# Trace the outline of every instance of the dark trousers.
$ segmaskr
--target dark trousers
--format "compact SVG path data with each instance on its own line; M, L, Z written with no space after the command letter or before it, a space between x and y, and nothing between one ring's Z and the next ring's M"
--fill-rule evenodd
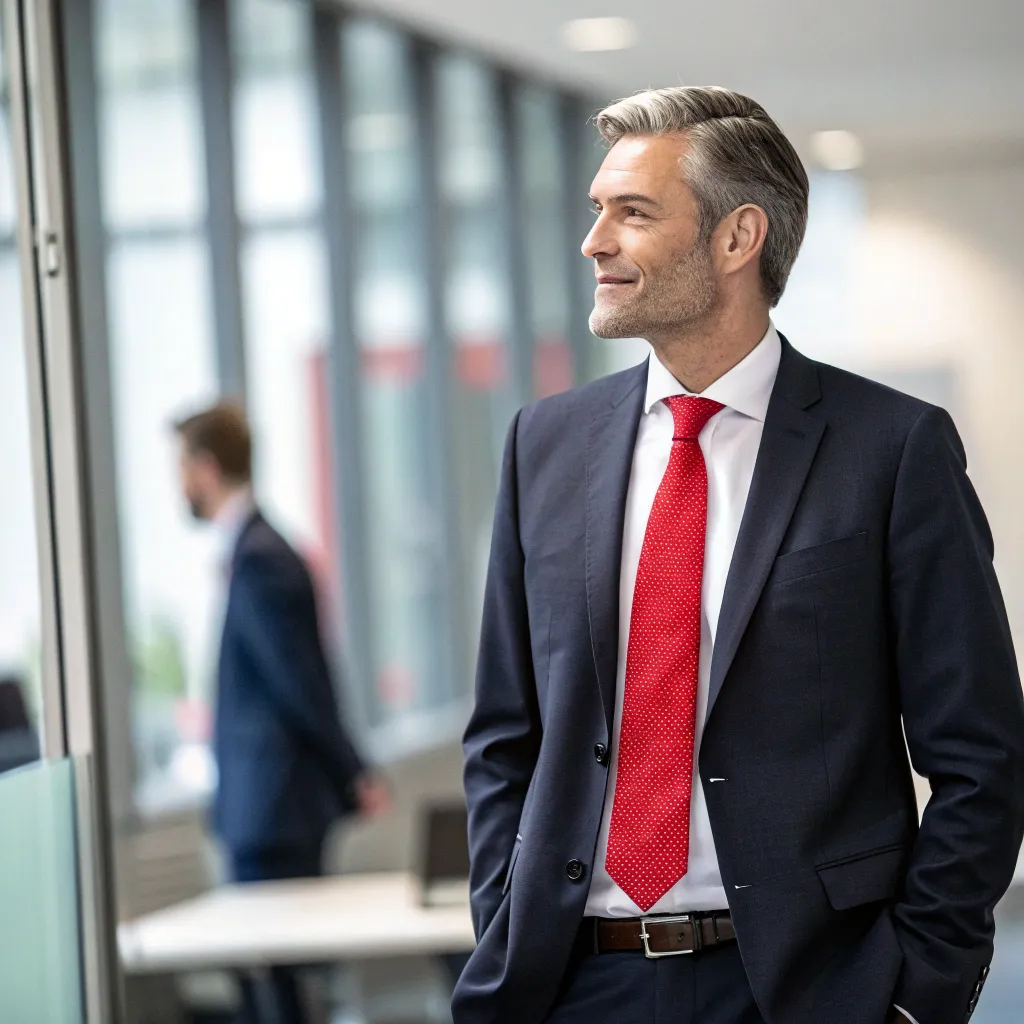
M267 985L257 985L251 976L244 974L239 977L242 994L242 1010L237 1024L307 1024L308 1018L302 1003L296 968L279 966L270 968ZM243 883L316 877L322 874L322 854L320 848L310 850L287 850L232 857L232 874L234 882Z
M577 955L571 963L555 1006L545 1024L764 1024L753 997L736 942L695 954L649 959L639 952Z

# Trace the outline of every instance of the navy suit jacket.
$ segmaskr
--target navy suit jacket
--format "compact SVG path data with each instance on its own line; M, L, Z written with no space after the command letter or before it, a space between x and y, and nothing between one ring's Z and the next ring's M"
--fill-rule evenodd
M313 582L306 566L293 549L258 513L243 528L234 556L221 646L214 749L220 777L213 814L214 829L235 858L318 850L333 820L354 809L353 785L364 767L342 724L320 635Z
M785 342L729 576L715 646L699 770L745 969L766 1024L882 1024L894 1002L925 1024L961 1024L969 1016L992 955L993 907L1011 880L1024 828L1024 704L1008 624L993 568L993 537L966 471L963 446L945 411L801 355ZM553 1004L585 906L608 778L594 745L610 743L616 679L619 575L626 494L647 376L644 364L521 410L507 437L485 597L475 708L465 738L473 913L479 942L454 994L454 1024L541 1024ZM908 755L917 771L930 779L933 794L919 826Z

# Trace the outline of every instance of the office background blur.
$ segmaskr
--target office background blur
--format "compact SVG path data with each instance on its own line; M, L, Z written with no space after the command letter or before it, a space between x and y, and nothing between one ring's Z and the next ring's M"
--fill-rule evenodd
M215 775L209 748L221 572L213 538L191 522L177 492L170 421L225 394L244 400L254 425L258 502L314 568L345 705L363 746L394 782L395 808L383 821L339 835L332 860L339 871L412 867L423 806L460 795L460 735L468 710L492 506L504 429L518 406L644 359L645 343L594 340L586 328L593 272L578 250L588 222L587 186L603 155L589 117L608 100L646 85L723 83L757 97L790 135L812 173L809 232L775 322L801 350L946 406L957 421L996 539L997 567L1019 648L1024 631L1024 476L1018 438L1024 434L1024 202L1024 7L1009 0L810 5L785 2L671 6L637 0L626 24L566 27L570 20L608 13L581 2L387 0L349 6L282 0L88 0L32 6L4 0L0 62L0 676L16 679L47 759L75 753L73 626L87 628L91 708L84 747L102 750L97 819L108 840L114 916L126 918L190 894L218 869L200 834ZM44 281L62 255L39 231L55 188L74 236L73 310L63 322ZM56 180L29 182L47 155L47 108L66 141ZM82 564L76 620L59 567L72 551ZM1000 995L996 976L975 1019L995 1023ZM66 364L45 349L56 323L66 323ZM47 723L47 699L65 706L62 729ZM26 286L26 263L34 258L41 284ZM66 91L48 97L47 73Z

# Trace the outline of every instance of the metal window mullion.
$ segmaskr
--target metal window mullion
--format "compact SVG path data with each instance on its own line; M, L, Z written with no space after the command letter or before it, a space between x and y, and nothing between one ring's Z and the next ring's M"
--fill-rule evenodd
M235 93L234 65L230 29L230 5L224 0L196 0L196 18L198 33L198 77L203 130L207 190L207 226L218 376L221 393L244 401L246 397L246 362L241 269L241 230L238 211L235 177L234 97Z
M64 56L69 99L68 137L74 222L76 307L83 411L87 425L87 473L85 481L91 514L92 580L98 603L95 613L103 704L103 734L107 751L107 777L114 825L117 832L130 827L134 814L135 757L131 715L133 674L124 610L122 560L117 499L118 488L107 294L108 237L103 220L100 161L99 87L94 44L95 0L64 4L64 38L76 40Z
M361 378L359 354L353 325L351 251L352 235L348 197L350 193L344 149L344 93L341 64L341 15L318 6L313 13L314 65L319 110L324 189L323 206L327 250L331 325L328 356L333 464L333 481L347 625L345 659L351 676L346 693L364 733L380 708L372 664L370 592L364 546L366 536L363 456L360 441Z
M68 750L61 666L59 614L52 508L53 493L49 449L46 372L41 323L39 268L35 245L36 215L31 184L32 174L25 71L17 0L4 0L2 16L5 26L5 59L10 84L9 113L17 208L16 241L22 299L23 335L27 381L41 625L42 711L42 745L44 758L55 759L66 757Z
M508 342L516 408L530 401L534 396L533 367L535 340L532 329L530 283L527 268L527 233L525 229L522 173L523 147L529 143L522 135L516 107L516 80L510 72L498 72L498 119L501 186L498 191L500 208L502 247L505 255L508 309Z
M102 231L94 230L99 221L99 194L96 161L95 75L92 46L92 4L83 0L41 0L26 5L28 78L32 82L31 157L36 220L40 321L43 339L43 374L59 649L65 706L67 751L75 760L80 913L86 1014L90 1024L118 1024L123 1018L119 964L116 951L111 753L107 740L113 709L106 689L123 666L115 660L123 645L116 536L113 480L100 475L114 466L106 374Z
M442 645L446 654L441 670L447 677L451 694L458 697L468 688L469 680L460 678L469 662L471 647L464 626L466 619L464 583L466 552L459 534L459 488L452 459L454 445L449 441L458 424L453 423L453 371L452 348L445 315L445 261L440 255L447 251L439 176L436 61L439 48L423 39L411 39L418 202L418 222L414 227L420 265L423 269L426 301L425 386L428 415L426 454L429 461L430 500L441 521L441 558L443 574L443 614L446 644Z
M569 290L570 336L569 340L573 355L574 383L578 385L588 382L592 376L595 364L593 348L594 340L588 325L592 302L592 283L588 286L587 264L580 252L580 246L590 228L585 200L590 182L585 180L590 167L585 155L587 114L584 110L584 104L577 96L562 94L562 132L563 200L566 204L567 216L564 222L568 236L565 241L566 283Z

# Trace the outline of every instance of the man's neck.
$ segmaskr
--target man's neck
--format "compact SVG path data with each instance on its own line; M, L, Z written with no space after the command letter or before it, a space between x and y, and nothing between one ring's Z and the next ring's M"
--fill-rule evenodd
M237 507L247 505L251 500L251 489L249 485L244 485L239 487L225 488L217 495L212 507L210 517L213 522L217 523L221 522L230 516L231 510Z
M761 308L742 311L720 311L706 320L693 325L683 332L669 336L649 339L660 361L690 393L699 394L739 363L758 345L768 331L770 321L766 310Z

